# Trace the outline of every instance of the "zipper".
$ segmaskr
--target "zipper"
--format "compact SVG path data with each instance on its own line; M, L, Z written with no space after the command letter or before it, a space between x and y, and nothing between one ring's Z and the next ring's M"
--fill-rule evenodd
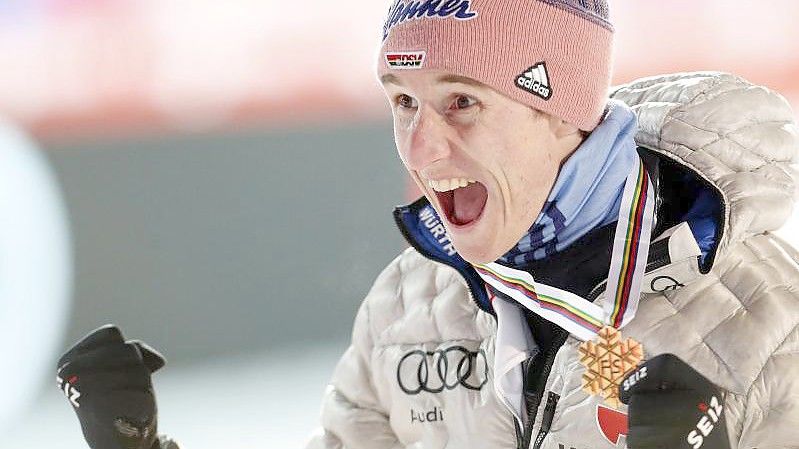
M534 378L532 358L525 361L523 367L524 376L523 383L523 396L526 409L526 420L523 424L522 435L522 439L518 449L525 449L529 448L530 436L540 400L540 395L536 395L535 389L530 385ZM533 390L532 396L528 391Z
M556 393L549 391L547 401L545 408L544 415L542 419L542 424L535 442L533 449L540 449L544 439L550 430L557 404L559 400L560 396Z
M523 431L520 427L520 426L518 422L515 418L513 419L516 438L516 445L517 449L523 448Z
M523 390L527 413L527 421L525 424L521 444L517 449L528 449L532 441L532 433L537 413L555 357L569 336L568 332L563 331L560 336L555 339L551 348L547 354L540 367L536 367L537 364L531 359L525 360ZM532 381L538 381L536 386L531 385ZM540 368L540 374L537 374L538 369L535 368ZM551 425L551 416L549 419L549 425ZM553 414L555 405L552 405ZM546 414L543 419L546 420ZM532 389L531 393L527 392ZM544 423L542 420L542 428Z

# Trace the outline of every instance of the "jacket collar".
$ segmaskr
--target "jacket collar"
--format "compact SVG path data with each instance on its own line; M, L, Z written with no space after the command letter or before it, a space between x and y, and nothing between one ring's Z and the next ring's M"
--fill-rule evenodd
M457 270L465 280L475 302L482 309L493 314L493 310L482 280L472 266L457 253L451 243L441 220L436 213L433 207L424 196L409 205L399 206L394 209L394 218L398 227L409 244L428 259L445 264Z
M701 252L690 226L686 221L673 224L672 210L657 207L656 212L656 228L650 247L642 288L642 293L657 293L681 288L698 278L709 270L713 260L713 256L700 263ZM395 222L409 244L428 259L450 266L460 273L467 285L476 304L482 309L493 314L493 309L482 280L473 267L458 254L452 245L442 221L426 198L422 197L412 203L394 208ZM596 254L604 254L607 259L604 266L605 272L609 263L610 251L606 249L612 245L612 232L608 239L587 239L594 245L605 245L606 248L592 248L584 245L577 251L572 251L567 260L559 260L558 264L578 264ZM669 184L663 185L660 181L658 155L644 150L641 154L654 180L659 204L664 202L664 198L681 194L681 192L671 192ZM598 297L605 289L605 277L601 276L594 287L586 297L590 300ZM536 267L526 267L535 278ZM709 254L716 255L716 244ZM547 264L547 258L537 265ZM559 288L570 289L560 284ZM668 171L667 176L671 177L672 173Z

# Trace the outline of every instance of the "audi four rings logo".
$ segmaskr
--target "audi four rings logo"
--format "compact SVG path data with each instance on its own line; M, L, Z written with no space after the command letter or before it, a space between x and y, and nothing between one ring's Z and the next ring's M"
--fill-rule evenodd
M423 391L431 393L439 393L445 390L451 390L459 386L474 390L479 390L487 383L489 370L487 358L483 349L473 351L461 346L455 346L433 351L414 350L406 354L400 359L397 370L397 380L402 391L409 395L416 395Z

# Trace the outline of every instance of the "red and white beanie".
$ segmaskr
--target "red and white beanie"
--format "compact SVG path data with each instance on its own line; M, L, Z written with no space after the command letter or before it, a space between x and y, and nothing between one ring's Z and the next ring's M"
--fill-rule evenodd
M559 117L586 131L592 130L600 121L607 101L611 75L613 28L609 21L607 0L396 0L390 8L383 30L383 41L377 70L379 77L397 70L441 70L475 79L515 100Z

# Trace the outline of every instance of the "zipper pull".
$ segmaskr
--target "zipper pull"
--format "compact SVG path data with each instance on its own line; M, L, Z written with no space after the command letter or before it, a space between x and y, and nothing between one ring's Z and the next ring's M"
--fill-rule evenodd
M535 441L534 449L540 449L544 439L550 430L557 404L559 400L560 396L553 392L549 391L542 421L541 427Z

